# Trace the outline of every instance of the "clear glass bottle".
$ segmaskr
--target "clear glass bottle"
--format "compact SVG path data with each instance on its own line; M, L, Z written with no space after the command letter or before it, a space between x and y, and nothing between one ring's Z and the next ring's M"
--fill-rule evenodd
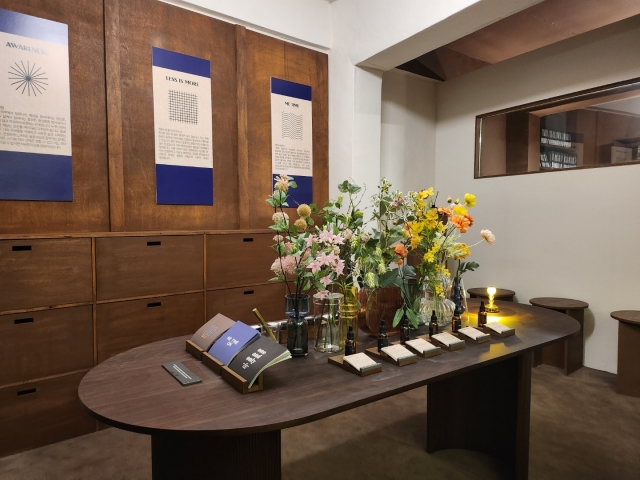
M305 316L310 312L310 297L306 294L291 294L285 296L285 311L289 319L287 323L287 348L293 357L302 357L308 355L308 324Z
M315 350L322 352L337 352L342 350L344 343L340 343L340 307L344 298L343 294L335 293L321 294L319 293L313 296L314 302L314 319L316 327L316 333Z

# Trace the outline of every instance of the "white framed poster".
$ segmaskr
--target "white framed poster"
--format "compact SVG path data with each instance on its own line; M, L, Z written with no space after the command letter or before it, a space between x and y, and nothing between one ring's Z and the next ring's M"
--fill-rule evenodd
M68 25L11 11L0 9L0 110L0 200L13 200L72 201L73 196L68 34Z
M308 204L312 203L313 193L313 159L312 116L312 87L272 77L271 82L272 164L272 182L275 182L275 177L282 174L286 174L294 178L298 187L289 191L289 203L292 207L304 203Z
M203 59L155 47L152 48L156 179L156 204L193 205L214 205L213 180L212 112L211 95L210 61Z

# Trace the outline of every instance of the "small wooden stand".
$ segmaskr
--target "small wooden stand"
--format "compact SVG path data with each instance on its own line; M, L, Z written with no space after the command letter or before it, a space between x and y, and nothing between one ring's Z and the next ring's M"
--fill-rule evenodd
M221 375L221 370L224 366L222 363L212 356L207 352L203 352L201 358L202 362L216 374Z
M477 339L474 339L462 333L458 332L454 334L453 334L462 340L467 341L471 343L478 344L484 343L490 341L490 335L488 335L485 331L485 336L481 337ZM482 330L476 329L480 331Z
M329 357L328 359L328 363L333 364L339 366L348 371L362 377L382 372L382 365L378 365L377 367L365 370L364 372L356 369L351 365L347 362L344 361L344 355L337 355L339 356Z
M424 353L418 351L408 344L404 344L405 347L414 351L416 355L422 358L430 358L442 354L442 350L440 346L438 346L431 342L426 338L420 337L427 341L436 347L435 349L432 349ZM393 345L400 344L400 340L392 343Z
M445 345L444 343L440 342L435 338L429 338L428 335L424 335L426 336L419 337L429 341L435 345L439 346L443 349L450 351L454 351L459 350L463 348L465 348L466 344L464 339L462 339L461 343L457 343L453 345L449 346Z
M405 357L398 360L395 360L384 352L378 352L377 347L372 347L364 351L378 358L386 361L400 367L415 363L417 362L417 357L414 353L412 357Z
M515 335L515 329L511 329L508 331L501 333L495 331L491 329L485 325L482 330L486 333L500 338L503 338Z
M202 360L202 355L204 352L204 350L190 340L186 340L186 351L196 358L198 360Z
M263 390L264 383L263 380L263 373L261 373L251 387L250 389L248 386L250 382L240 376L232 370L225 366L222 366L221 371L221 375L223 379L241 393L246 394Z

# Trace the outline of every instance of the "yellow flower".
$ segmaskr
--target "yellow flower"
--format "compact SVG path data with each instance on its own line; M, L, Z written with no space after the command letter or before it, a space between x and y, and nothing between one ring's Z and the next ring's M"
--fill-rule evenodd
M417 249L418 245L419 245L423 238L419 235L413 235L411 239L411 245L412 249Z
M440 245L434 245L428 252L424 254L423 259L423 260L427 262L432 263L435 261L435 254L437 254L440 249Z
M460 215L460 216L464 215L468 213L467 209L464 206L460 205L455 205L452 210L456 215Z
M436 295L440 297L444 297L444 291L442 286L440 285L436 285L435 287L435 291Z
M470 250L466 243L460 243L456 244L452 252L452 258L456 260L460 260L465 258L471 254Z
M441 223L438 223L437 228L438 232L443 233L446 229L447 228L445 224Z
M304 219L300 218L294 222L294 224L298 229L299 231L303 231L307 229L307 223Z
M311 214L311 210L308 204L300 204L297 208L297 212L300 217L309 217Z
M427 212L425 222L424 222L426 227L431 230L436 228L436 223L438 220L438 214L437 209L433 208L434 209L431 209Z
M411 233L415 235L419 235L422 231L424 228L424 224L421 222L412 222L410 226L411 232Z
M476 204L476 198L473 194L467 193L464 196L464 203L466 207L473 208Z

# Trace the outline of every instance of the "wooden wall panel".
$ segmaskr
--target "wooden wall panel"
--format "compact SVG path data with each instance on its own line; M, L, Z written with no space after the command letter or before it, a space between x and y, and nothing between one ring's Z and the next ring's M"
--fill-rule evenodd
M246 77L246 103L239 103L241 108L246 108L247 126L248 171L250 175L246 182L248 199L243 198L251 215L246 217L241 214L241 219L249 224L241 223L240 228L264 228L270 225L273 212L265 200L271 193L271 122L270 99L270 77L276 77L290 81L306 84L312 86L313 112L313 158L314 168L313 199L315 204L322 205L328 198L328 79L327 58L325 54L301 47L251 31L245 31L241 42L247 50L237 52L244 65Z
M73 202L13 201L0 201L0 233L37 233L106 231L109 227L109 217L106 126L103 4L101 0L78 0L71 2L67 0L0 0L0 8L6 9L67 24L69 28L69 38L73 187Z
M238 228L237 131L235 26L212 18L154 0L106 0L107 45L118 46L118 51L108 51L107 71L119 70L121 79L111 78L110 89L120 89L109 96L110 122L110 168L114 185L122 184L122 194L116 191L111 200L124 205L113 205L112 230L136 231L167 230L231 229ZM153 125L152 46L211 60L214 176L214 206L190 206L156 205L154 130ZM122 132L120 145L118 131L120 127Z
M220 313L234 320L239 320L250 325L254 325L259 323L252 311L256 307L267 322L285 320L284 308L286 289L283 283L271 283L267 284L209 291L206 296L206 304L207 318L211 318Z

